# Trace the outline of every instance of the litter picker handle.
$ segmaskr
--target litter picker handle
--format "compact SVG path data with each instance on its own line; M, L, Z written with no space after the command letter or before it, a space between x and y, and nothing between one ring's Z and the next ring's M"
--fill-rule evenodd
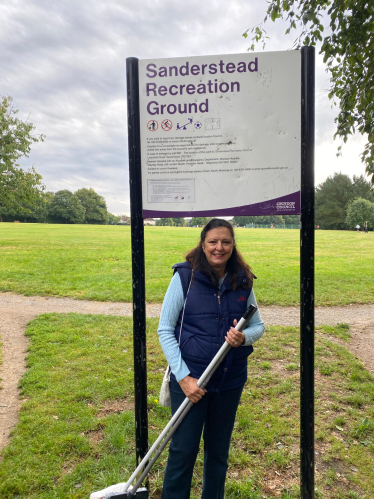
M169 428L172 427L164 441L160 445L153 456L144 469L131 491L130 498L134 494L141 484L144 479L148 474L153 465L158 458L176 430L194 404L194 403L187 398L185 399L161 434L131 477L127 484L129 486L137 475L140 472L144 462L146 463L148 459L158 445ZM217 353L199 379L197 384L200 388L204 388L208 383L211 378L232 347L225 341ZM243 331L258 308L251 304L247 309L235 328L239 331Z
M257 307L251 304L247 309L242 318L237 325L238 330L242 331L248 324L249 321L257 310ZM243 324L241 324L241 321L243 321Z

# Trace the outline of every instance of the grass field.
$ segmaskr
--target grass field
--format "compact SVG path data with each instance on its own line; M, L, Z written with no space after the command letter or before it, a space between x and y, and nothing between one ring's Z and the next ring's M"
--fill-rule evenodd
M10 443L3 451L0 466L0 497L4 499L17 498L40 499L87 499L90 492L127 479L135 468L134 409L132 343L132 319L72 314L48 314L35 319L28 327L27 334L31 341L28 359L28 370L21 383L22 395L25 399ZM233 437L226 495L227 499L299 498L299 350L299 336L297 328L269 328L249 360L249 377L239 409ZM372 474L374 451L374 379L349 351L333 342L338 337L349 343L350 336L346 325L319 329L316 339L316 499L373 499L374 493ZM148 413L150 442L154 441L169 419L169 410L158 405L157 398L165 364L156 335L157 319L148 321ZM159 499L167 452L164 452L153 469L150 479L150 498ZM201 491L202 457L200 453L193 481L192 499L197 499Z
M11 291L27 295L69 296L74 298L107 301L132 301L131 250L130 227L116 226L18 224L2 223L0 227L0 291ZM374 233L367 234L342 231L316 231L316 305L335 305L353 303L368 303L374 301ZM299 230L236 229L238 246L258 278L255 287L257 299L261 304L294 305L299 304ZM191 228L145 227L146 293L148 302L161 302L172 275L171 265L184 260L185 252L196 244L201 229Z

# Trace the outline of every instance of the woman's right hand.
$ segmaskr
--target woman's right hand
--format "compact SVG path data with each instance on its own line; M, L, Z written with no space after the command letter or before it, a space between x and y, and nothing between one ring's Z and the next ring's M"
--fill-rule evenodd
M179 381L179 383L184 393L188 399L194 403L197 403L203 397L206 392L206 390L198 387L197 382L198 380L190 376L186 376L186 377Z

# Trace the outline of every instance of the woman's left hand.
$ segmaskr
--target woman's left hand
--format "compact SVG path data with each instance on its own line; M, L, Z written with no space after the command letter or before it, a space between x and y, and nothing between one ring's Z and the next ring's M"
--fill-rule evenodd
M234 348L236 348L242 345L245 341L245 334L235 329L235 327L231 327L229 331L228 330L227 335L225 338L228 343ZM237 324L237 320L234 320L234 326L238 325Z

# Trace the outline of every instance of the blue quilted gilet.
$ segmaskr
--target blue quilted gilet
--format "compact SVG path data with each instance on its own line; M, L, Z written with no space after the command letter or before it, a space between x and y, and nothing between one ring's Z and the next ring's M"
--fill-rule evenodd
M248 282L244 272L239 275L237 288L233 291L227 275L219 289L211 284L211 280L200 272L195 270L186 303L180 345L182 357L189 369L192 377L199 378L202 374L225 340L226 333L233 324L234 319L240 320L247 308L247 301L252 289L243 289L242 285ZM206 388L209 392L226 390L236 388L244 384L247 378L247 358L253 351L253 346L241 346L237 348L232 348L209 382ZM180 276L185 298L189 285L192 272L188 261L173 266L174 270ZM178 342L183 310L181 310L175 331L175 336Z

